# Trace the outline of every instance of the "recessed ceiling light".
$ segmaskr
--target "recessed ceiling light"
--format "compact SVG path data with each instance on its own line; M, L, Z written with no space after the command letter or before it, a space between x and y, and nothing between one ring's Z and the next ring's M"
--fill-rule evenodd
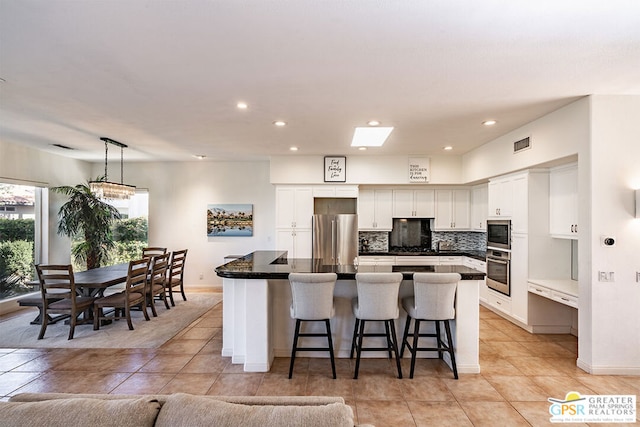
M244 102L238 102L237 104L237 108L240 109L246 109L248 108L248 104Z
M491 126L496 124L498 122L495 120L487 120L482 123L482 124L486 126Z
M367 147L363 146L361 146L357 148L361 151L366 151L367 149Z
M370 120L367 124L370 126L376 126L380 125L380 122L376 120Z
M453 147L451 146L446 146L442 148L445 149L443 150L449 151L453 149Z
M275 126L282 127L286 125L287 123L283 121L279 120L278 121L274 121L273 123Z
M298 151L298 147L294 146L291 146L290 149L290 151Z
M206 158L208 156L200 154L198 155L194 155L194 157L200 160L202 160Z
M356 127L352 141L351 146L375 146L377 147L382 146L394 128L392 127Z

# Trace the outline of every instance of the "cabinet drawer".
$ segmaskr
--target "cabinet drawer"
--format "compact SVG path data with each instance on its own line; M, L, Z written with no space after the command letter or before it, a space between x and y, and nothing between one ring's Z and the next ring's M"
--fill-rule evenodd
M437 256L397 256L395 260L397 265L419 266L430 265L439 265L439 260Z
M486 298L486 302L493 307L508 314L511 314L511 300L506 297L499 296L499 295L490 289L489 290Z
M441 256L440 255L439 260L440 265L461 265L462 263L462 257L460 256Z
M558 302L575 308L578 308L578 297L566 294L556 291L551 291L551 299L552 299Z
M547 298L551 298L551 294L552 292L550 289L537 285L529 283L528 287L528 291L535 294L540 295Z

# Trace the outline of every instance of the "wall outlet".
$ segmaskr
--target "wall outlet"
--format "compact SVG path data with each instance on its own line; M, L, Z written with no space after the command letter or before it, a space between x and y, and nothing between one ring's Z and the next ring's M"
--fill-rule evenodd
M598 281L601 282L614 282L614 272L610 272L600 271L598 273Z
M202 273L200 273L199 278L201 280L203 280L204 276L204 274Z

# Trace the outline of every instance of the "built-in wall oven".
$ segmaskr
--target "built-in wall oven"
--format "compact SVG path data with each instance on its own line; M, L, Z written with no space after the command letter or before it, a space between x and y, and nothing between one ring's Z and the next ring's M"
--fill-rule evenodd
M510 296L510 252L496 249L487 249L486 266L487 272L486 279L486 283L489 288L508 296Z

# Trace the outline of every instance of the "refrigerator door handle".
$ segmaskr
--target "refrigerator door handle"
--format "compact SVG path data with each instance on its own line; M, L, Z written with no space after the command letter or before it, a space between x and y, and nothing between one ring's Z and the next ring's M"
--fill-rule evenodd
M336 262L335 256L336 258L336 231L337 233L336 226L336 221L332 219L331 224L331 256L332 264L336 265L335 264Z

